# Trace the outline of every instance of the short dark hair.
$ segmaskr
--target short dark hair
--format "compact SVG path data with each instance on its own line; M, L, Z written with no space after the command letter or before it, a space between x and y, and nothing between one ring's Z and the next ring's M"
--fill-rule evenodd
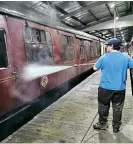
M114 47L113 45L113 50L118 50L118 51L122 48L120 46L116 46Z

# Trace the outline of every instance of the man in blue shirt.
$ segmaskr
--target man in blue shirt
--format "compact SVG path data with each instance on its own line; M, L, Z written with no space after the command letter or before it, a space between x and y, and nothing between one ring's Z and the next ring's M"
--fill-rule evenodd
M112 123L113 127L113 132L117 133L121 124L122 113L125 97L125 92L127 76L127 69L132 68L133 68L133 60L130 58L131 57L120 52L121 40L117 39L118 38L113 38L106 43L107 47L107 51L108 53L100 57L98 61L96 63L93 68L95 71L99 69L101 69L101 76L100 85L98 89L98 105L99 121L97 124L93 125L94 129L98 129L102 130L107 128L108 127L107 120L109 112L110 104L110 102L112 102L113 112L113 119Z

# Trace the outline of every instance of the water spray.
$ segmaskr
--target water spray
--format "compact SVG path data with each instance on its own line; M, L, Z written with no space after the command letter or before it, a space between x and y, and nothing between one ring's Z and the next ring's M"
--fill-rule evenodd
M46 66L32 64L27 66L26 66L23 71L23 75L22 73L24 80L29 81L36 79L43 76L50 75L50 74L58 72L69 68L71 68L74 66L50 66L44 65ZM73 65L76 66L78 65Z

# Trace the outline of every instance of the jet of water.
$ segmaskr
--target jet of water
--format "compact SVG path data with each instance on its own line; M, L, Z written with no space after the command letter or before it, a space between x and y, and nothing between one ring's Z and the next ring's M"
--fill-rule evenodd
M29 65L24 68L23 73L23 77L26 81L30 81L37 78L47 75L61 71L72 67L74 66L45 66L47 65L43 66L32 64L33 65Z

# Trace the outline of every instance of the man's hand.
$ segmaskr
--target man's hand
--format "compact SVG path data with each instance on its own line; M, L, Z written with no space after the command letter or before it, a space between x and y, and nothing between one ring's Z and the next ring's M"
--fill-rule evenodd
M74 63L73 67L77 67L79 65L75 64Z
M94 64L93 69L95 71L99 70Z

